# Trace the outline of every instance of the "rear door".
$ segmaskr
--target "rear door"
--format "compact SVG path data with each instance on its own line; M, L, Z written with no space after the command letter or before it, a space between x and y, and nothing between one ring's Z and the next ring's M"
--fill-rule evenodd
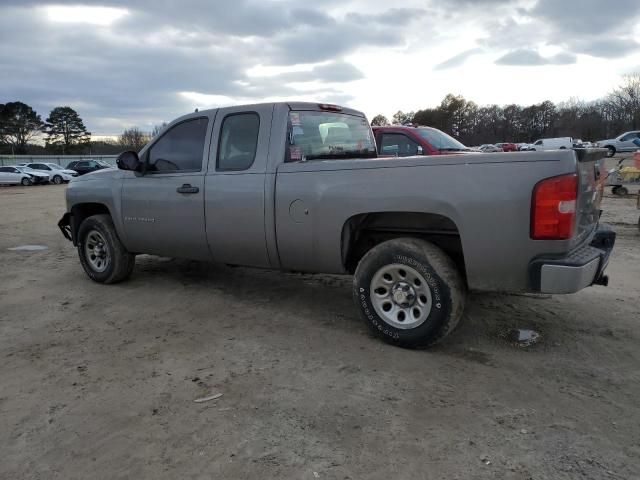
M122 220L127 246L130 251L201 260L211 259L206 240L204 217L204 174L208 149L208 141L211 121L206 115L186 119L168 128L145 152L142 158L146 165L146 173L126 172L122 187Z
M205 211L208 241L213 257L220 262L260 267L277 266L277 259L271 261L267 251L265 221L265 181L273 181L273 174L268 180L266 173L271 132L271 124L274 106L273 104L226 108L219 111L215 121L206 179Z

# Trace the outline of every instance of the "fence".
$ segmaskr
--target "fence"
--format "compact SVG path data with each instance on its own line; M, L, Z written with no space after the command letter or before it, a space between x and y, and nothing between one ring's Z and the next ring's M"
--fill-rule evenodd
M0 166L14 165L22 163L54 163L66 167L71 161L90 160L100 160L106 162L115 166L117 155L0 155Z

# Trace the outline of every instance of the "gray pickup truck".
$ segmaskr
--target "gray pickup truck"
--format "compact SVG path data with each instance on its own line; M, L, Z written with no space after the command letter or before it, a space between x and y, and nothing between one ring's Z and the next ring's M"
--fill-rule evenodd
M598 163L605 151L561 151L378 158L370 126L361 112L333 105L309 103L268 103L195 112L175 120L138 153L125 151L118 159L118 169L101 170L72 180L66 192L67 211L58 224L64 234L76 247L86 275L98 283L116 283L132 275L136 254L142 253L291 271L353 275L353 293L357 308L373 332L392 344L408 347L429 346L445 337L463 316L466 290L559 293L572 293L594 284L607 284L605 269L616 235L604 225L599 225L601 186Z

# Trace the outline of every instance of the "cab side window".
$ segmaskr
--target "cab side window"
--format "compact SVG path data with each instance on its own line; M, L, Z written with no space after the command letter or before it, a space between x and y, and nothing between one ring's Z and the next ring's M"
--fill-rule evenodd
M380 154L385 155L395 155L401 157L419 155L418 150L418 144L404 134L394 133L383 133L380 138Z
M153 144L149 152L147 171L154 173L192 172L201 170L208 121L206 117L188 120L180 123L165 132L158 141Z
M222 124L219 143L217 162L217 170L223 170L232 171L245 170L251 167L255 159L257 147L260 122L259 115L253 111L249 113L231 114L224 119Z

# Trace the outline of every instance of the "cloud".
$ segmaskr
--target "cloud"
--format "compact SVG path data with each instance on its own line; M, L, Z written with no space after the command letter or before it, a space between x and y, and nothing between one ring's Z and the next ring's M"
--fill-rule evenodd
M108 0L82 2L85 10L93 5L127 10L127 14L105 24L77 21L72 25L51 20L42 5L77 5L78 1L39 2L28 0L13 3L9 0L0 7L0 41L11 48L0 48L0 101L21 100L33 105L44 117L57 105L76 105L91 130L106 134L119 133L118 123L148 128L152 124L171 119L194 108L193 98L225 98L251 103L270 98L310 98L336 101L354 98L338 88L327 88L324 84L339 85L363 78L363 72L342 58L362 47L403 45L405 34L390 26L404 18L402 25L409 22L406 18L420 18L422 10L393 8L370 14L348 12L338 16L329 15L325 8L303 7L293 0L280 0L277 4L247 0L157 2L149 0ZM258 63L276 65L312 64L310 71L290 73L268 78L249 77L246 72ZM201 97L187 97L179 92L194 92Z
M553 65L566 65L576 63L576 56L567 52L560 53L550 57L542 57L536 50L528 49L518 49L507 53L494 62L499 65L518 66L530 66Z
M439 64L434 67L434 70L444 70L454 68L461 66L470 58L483 52L483 48L473 48L460 53Z

